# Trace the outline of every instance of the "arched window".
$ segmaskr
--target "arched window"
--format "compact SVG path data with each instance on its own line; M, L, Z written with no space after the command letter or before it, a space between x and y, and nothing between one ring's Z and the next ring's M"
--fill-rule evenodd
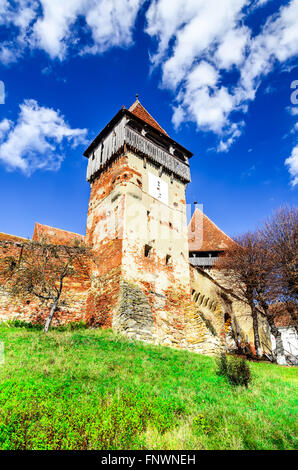
M224 323L225 331L226 335L230 334L232 330L232 321L231 316L227 313L225 313L224 318Z

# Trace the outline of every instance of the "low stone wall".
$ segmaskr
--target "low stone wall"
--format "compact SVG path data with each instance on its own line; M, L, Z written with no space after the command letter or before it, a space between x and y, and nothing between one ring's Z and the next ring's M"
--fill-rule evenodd
M78 264L75 268L76 274L75 278L69 277L65 277L63 285L63 289L57 310L53 319L53 325L58 325L78 321L86 321L86 312L88 292L90 288L89 276L85 274L89 264L89 259L86 258L82 264ZM16 319L29 322L44 324L51 307L51 301L42 303L36 296L29 295L21 299L11 295L6 285L6 279L0 276L0 321ZM23 246L28 240L7 235L5 238L3 233L0 239L0 262L3 262L4 258L12 257L17 259L21 252Z
M227 342L225 327L225 318L230 317L233 331L239 341L243 345L249 345L254 354L254 337L251 312L249 305L243 301L234 293L232 288L228 289L227 286L222 287L218 280L214 279L207 273L197 267L191 266L191 273L192 300L206 319L211 322L214 327L221 342L222 347L228 351L235 348L231 344L230 338ZM260 314L258 315L259 325L259 332L262 349L264 353L271 353L271 344L269 326L265 317Z

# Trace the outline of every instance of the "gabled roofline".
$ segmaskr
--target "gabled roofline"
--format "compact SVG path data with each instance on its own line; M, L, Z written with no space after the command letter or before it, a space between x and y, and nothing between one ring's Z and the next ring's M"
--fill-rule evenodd
M3 242L9 241L16 242L20 241L20 242L24 241L27 242L31 240L28 238L21 237L16 235L9 234L2 232L0 232L0 241L5 241Z
M202 213L203 217L207 218L217 230L221 232L224 235L229 238L232 242L237 243L228 235L219 227L205 214L206 213L202 211L196 207L194 211L192 216L188 225L188 229L192 227L191 226L192 220L194 216L196 211L198 211ZM217 251L219 250L214 250Z
M47 225L48 224L43 224L35 221L34 230L39 227L46 227L50 229L57 230L63 232L64 232L75 235L82 237L85 237L85 235L79 234L75 232L70 231L68 230L55 227Z
M229 239L226 241L232 245L236 245L237 243L228 235L221 229L201 210L197 207L196 207L193 213L189 223L187 227L189 244L190 248L193 242L190 238L190 234L194 232L191 230L191 226L196 213L198 213L202 216L203 224L204 224L204 219L208 219L207 220L214 228L216 232L220 232L223 236L224 238ZM211 250L201 249L197 250L193 248L191 250L189 247L189 252L201 252L216 251L223 252L226 250L218 246ZM204 235L204 225L203 226L203 237Z
M133 119L147 127L154 132L159 134L162 137L169 142L174 144L178 148L187 153L187 157L190 158L193 156L193 153L171 138L166 134L159 131L148 123L144 121L134 114L125 108L121 108L116 114L95 138L84 152L83 155L88 158L91 152L97 145L105 135L107 135L112 127L125 115L132 119Z
M143 109L146 114L151 118L154 123L155 121L156 126L152 126L155 127L157 131L162 131L162 133L169 137L168 134L160 125L155 119L141 103L137 97L136 101L128 108L128 111L132 112L137 116L136 112L135 114L135 110L138 106L142 109ZM150 124L149 122L144 119L140 118L143 120L147 123Z

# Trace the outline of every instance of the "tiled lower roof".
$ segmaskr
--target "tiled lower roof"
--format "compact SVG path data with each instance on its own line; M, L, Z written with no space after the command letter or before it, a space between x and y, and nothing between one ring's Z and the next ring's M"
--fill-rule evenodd
M84 241L86 239L83 235L56 228L41 224L37 223L36 222L33 235L32 240L36 241L40 241L44 236L51 243L61 245L68 245L73 244L76 240L80 241Z

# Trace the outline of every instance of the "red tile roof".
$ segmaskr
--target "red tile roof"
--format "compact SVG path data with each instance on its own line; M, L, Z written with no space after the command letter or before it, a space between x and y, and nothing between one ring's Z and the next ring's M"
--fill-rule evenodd
M232 239L216 226L203 212L196 208L194 212L188 228L189 251L222 251L226 250L230 247L235 243Z
M69 245L73 244L75 240L84 241L85 237L82 235L56 228L41 224L37 223L36 222L33 235L32 240L37 241L41 240L45 236L49 242L54 244L61 245Z
M129 111L133 113L133 114L147 123L162 133L168 136L166 132L157 122L148 112L137 99L129 109Z

